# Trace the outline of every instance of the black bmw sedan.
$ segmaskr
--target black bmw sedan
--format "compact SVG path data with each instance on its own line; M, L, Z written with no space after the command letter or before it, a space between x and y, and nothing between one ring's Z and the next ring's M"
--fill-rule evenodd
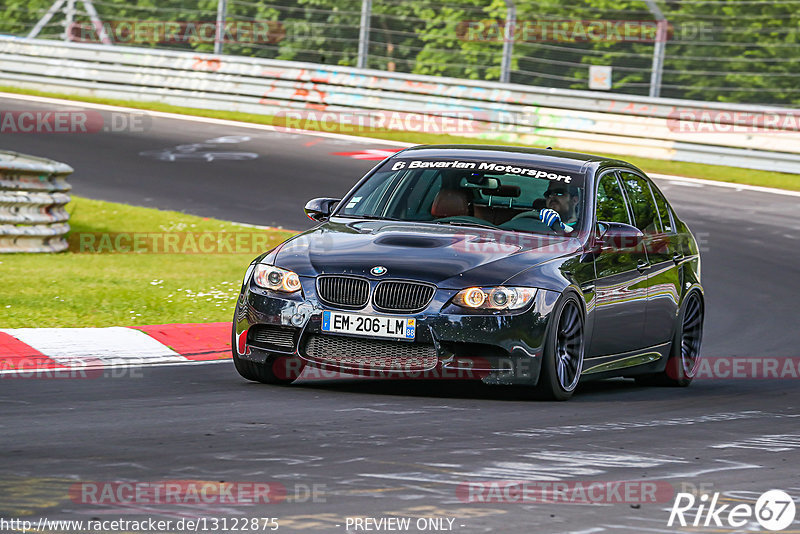
M640 169L622 161L583 154L515 147L456 145L412 147L379 163L341 199L322 198L309 201L304 210L318 225L256 258L246 271L233 322L233 358L237 371L246 379L267 383L291 383L306 366L348 374L430 378L477 378L488 384L528 385L539 397L568 400L581 380L616 376L633 377L645 384L687 386L698 366L704 313L704 295L700 280L700 259L696 240L656 186Z

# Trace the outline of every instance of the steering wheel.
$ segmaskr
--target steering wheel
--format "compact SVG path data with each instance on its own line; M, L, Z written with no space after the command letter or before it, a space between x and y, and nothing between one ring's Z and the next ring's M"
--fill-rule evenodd
M515 216L510 220L514 220L526 218L534 218L541 221L540 214L540 210L532 210L530 211L526 211Z

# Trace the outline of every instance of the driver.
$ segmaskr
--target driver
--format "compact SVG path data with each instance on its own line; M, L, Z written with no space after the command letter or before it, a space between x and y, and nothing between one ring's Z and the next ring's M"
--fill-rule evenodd
M579 191L577 187L555 182L551 182L544 194L545 208L540 211L539 218L548 226L555 229L557 228L567 233L572 231L572 225L578 222L577 213L577 206L579 202Z

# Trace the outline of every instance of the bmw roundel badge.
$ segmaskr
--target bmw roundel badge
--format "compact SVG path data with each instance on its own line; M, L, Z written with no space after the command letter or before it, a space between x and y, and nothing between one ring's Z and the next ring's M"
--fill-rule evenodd
M384 275L387 271L387 268L383 266L378 265L373 267L370 272L374 275L376 276L380 276Z

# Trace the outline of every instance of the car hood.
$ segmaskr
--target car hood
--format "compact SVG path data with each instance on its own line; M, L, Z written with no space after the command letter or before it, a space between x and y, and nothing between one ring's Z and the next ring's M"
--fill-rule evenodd
M364 220L335 219L296 236L285 243L277 253L275 264L295 272L301 276L317 276L323 274L344 274L362 276L374 279L412 279L433 283L442 288L458 289L474 285L490 285L501 284L516 275L536 265L577 251L580 247L577 239L558 236L549 236L476 228L418 223ZM382 265L387 271L382 277L371 274L371 268Z

